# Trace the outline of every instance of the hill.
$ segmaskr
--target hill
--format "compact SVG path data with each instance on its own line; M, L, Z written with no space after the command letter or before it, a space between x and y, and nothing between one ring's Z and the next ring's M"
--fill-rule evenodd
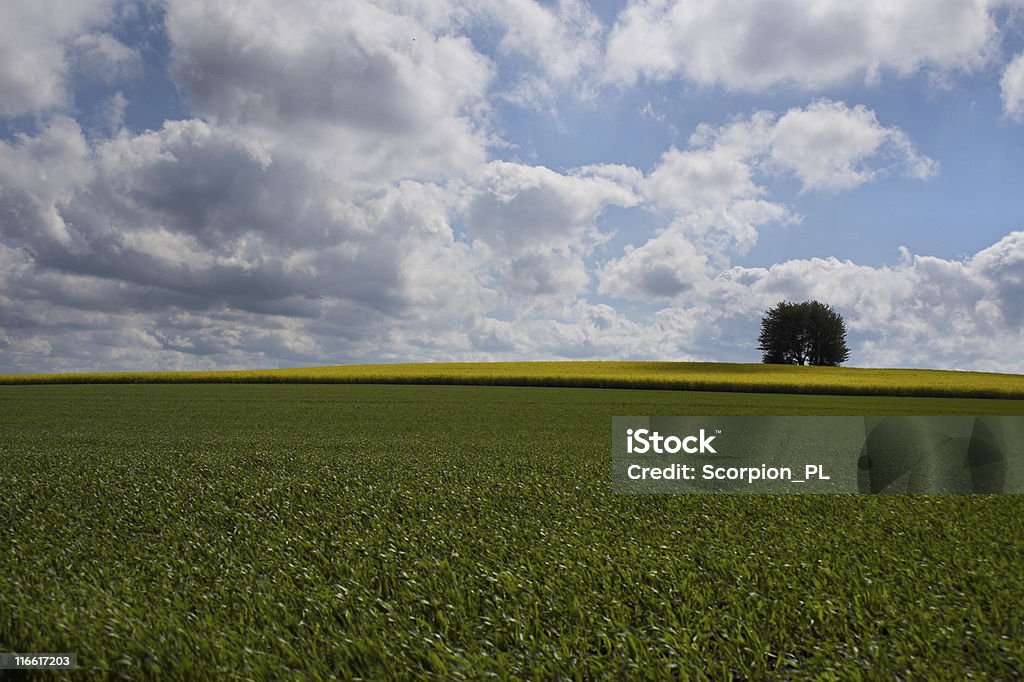
M688 390L811 394L1024 399L1024 375L939 370L812 367L755 364L623 361L558 361L550 362L378 364L254 370L187 372L140 372L0 375L0 384L105 383L363 383L386 384L444 384Z

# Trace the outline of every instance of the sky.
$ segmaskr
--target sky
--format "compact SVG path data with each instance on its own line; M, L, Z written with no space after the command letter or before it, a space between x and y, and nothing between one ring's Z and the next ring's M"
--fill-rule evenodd
M1024 2L971 0L660 0L535 2L531 0L220 0L5 0L0 5L0 372L187 370L388 362L580 359L638 359L758 362L756 340L763 312L781 300L818 300L832 305L847 321L851 365L1024 372Z

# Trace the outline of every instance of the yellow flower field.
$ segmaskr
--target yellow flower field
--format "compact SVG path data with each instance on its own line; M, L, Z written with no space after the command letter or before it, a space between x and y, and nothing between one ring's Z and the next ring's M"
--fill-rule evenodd
M780 365L672 362L600 361L380 364L253 370L193 372L135 372L63 374L0 374L0 384L49 383L390 383L543 386L828 394L1001 398L1024 398L1024 375L958 371L822 367L803 367Z

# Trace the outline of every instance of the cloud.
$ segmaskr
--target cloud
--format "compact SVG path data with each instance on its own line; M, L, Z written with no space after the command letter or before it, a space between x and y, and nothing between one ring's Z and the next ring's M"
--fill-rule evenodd
M680 212L725 205L734 200L750 200L765 196L767 191L758 178L791 173L801 181L803 190L847 190L870 181L894 168L911 178L924 179L938 172L938 163L919 153L902 130L880 124L874 112L862 105L851 107L842 102L820 99L802 108L792 108L782 115L763 110L719 127L701 123L690 139L690 150L672 148L664 154L644 185L645 195L658 206Z
M627 315L608 306L580 302L573 321L530 332L532 346L550 348L558 337L587 357L665 358L757 362L756 338L763 312L779 301L817 299L834 305L848 322L853 366L925 367L1024 372L1024 332L1020 331L1024 290L1024 232L1013 232L970 258L956 260L911 254L904 249L898 265L874 267L832 258L788 260L766 268L731 267L721 271L705 270L678 236L668 233L657 239L665 251L676 249L677 265L665 278L693 278L687 294L649 315ZM627 275L622 281L641 288L639 297L650 302L658 285L643 288L642 280ZM636 249L618 266L614 276L645 257ZM560 356L572 358L572 349L563 347Z
M627 299L646 301L657 299L670 299L689 292L707 277L707 256L700 254L692 244L676 232L664 232L639 247L627 246L623 256L606 264L600 274L599 293Z
M512 83L498 96L526 107L538 108L556 98L558 93L568 88L576 90L577 94L590 94L579 78L586 73L588 79L592 70L600 64L601 42L604 27L585 3L578 0L560 0L551 7L531 0L490 0L474 4L479 22L497 25L503 34L498 44L499 52L526 60L529 65L520 75L510 75Z
M416 16L397 13L363 0L336 3L307 0L286 5L272 1L207 3L196 0L170 0L165 22L171 45L170 75L197 116L214 125L251 129L251 136L267 144L301 148L310 160L325 166L347 169L351 180L371 187L401 179L442 179L483 162L489 137L486 95L493 73L489 60L474 50L468 38L417 22Z
M663 154L658 164L649 175L644 185L645 194L660 208L682 212L723 205L733 200L755 198L765 194L764 188L755 183L752 159L757 152L753 149L726 145L712 145L690 150L679 150L673 147Z
M143 60L137 50L128 47L108 33L90 33L76 37L71 43L71 49L76 70L89 77L109 85L128 79L135 78L141 75L143 68Z
M1001 93L1004 113L1009 117L1019 122L1024 122L1024 52L1016 56L1006 68L1000 81Z
M94 175L88 146L77 123L69 118L57 115L36 135L19 134L12 143L0 140L0 235L18 244L41 246L52 243L73 249L80 240L75 229L64 218L61 210Z
M564 315L590 280L583 257L604 238L594 223L608 205L634 205L640 200L629 186L583 170L564 175L545 168L496 161L478 169L473 184L401 180L367 189L350 183L348 168L326 169L310 162L303 149L263 145L244 127L216 125L196 119L166 122L161 129L88 142L72 120L58 117L36 135L0 144L3 178L0 211L6 267L4 332L9 344L6 360L55 368L74 366L187 366L189 356L206 366L269 362L315 362L485 353L502 345L492 337L469 331L487 327L488 313L525 316L523 324L534 324L547 299ZM457 217L467 234L459 238L451 224ZM271 337L263 325L282 328Z
M773 162L795 174L800 180L804 190L847 190L869 181L886 169L866 166L866 162L873 157L878 157L900 168L907 177L923 179L938 173L938 163L919 154L901 129L882 127L872 111L861 105L850 108L842 102L819 100L803 109L791 109L776 122L770 134L770 157Z
M117 91L102 104L98 108L98 113L107 130L112 133L116 133L124 125L125 119L125 112L129 103L128 99L124 95L122 91Z
M1021 329L1024 324L1024 232L1013 232L992 246L981 251L969 260L968 266L972 272L976 272L987 281L992 283L991 310L998 311L1001 318L1008 327Z
M74 120L56 116L38 132L0 145L6 318L3 324L9 359L45 367L187 366L191 357L201 366L416 359L618 355L641 356L646 352L699 357L706 342L696 321L670 307L643 322L589 299L595 274L598 294L648 303L666 300L682 306L732 295L715 274L728 264L728 254L754 242L761 225L795 219L786 207L768 200L762 177L782 167L772 159L773 135L786 116L760 112L721 127L699 126L688 150L669 150L649 174L626 165L600 164L564 171L498 160L451 173L445 181L407 179L340 165L325 166L309 148L262 137L258 126L190 119L166 122L160 129L87 141ZM598 227L598 218L610 207L645 207L670 214L669 223L652 238L595 267L594 254L612 235ZM729 348L753 323L750 316L733 319L719 311L719 346ZM849 114L879 126L868 114L828 102L826 114Z
M191 110L148 131L123 126L128 98L142 102L126 80L140 73L137 46L121 43L113 25L117 5L80 2L60 13L45 1L5 3L0 28L0 116L32 115L32 131L0 139L0 370L188 369L372 361L613 357L752 360L760 311L784 297L828 299L849 317L856 362L1009 368L1021 357L1024 235L1016 232L968 259L952 260L906 254L897 266L877 268L836 260L791 260L764 269L730 267L767 226L800 220L780 193L790 179L805 192L841 192L887 176L929 177L938 166L914 147L905 133L865 108L825 99L779 112L761 111L698 126L686 145L667 149L648 167L602 162L570 169L494 159L496 149L509 149L492 103L502 96L540 107L570 90L586 97L606 31L583 2L344 2L254 3L169 0L164 4L172 81ZM768 47L762 63L746 62L729 40L720 41L722 64L675 59L714 53L703 33L678 46L673 31L689 22L703 30L740 12L737 5L682 6L633 3L620 17L607 52L614 79L675 77L744 88L791 81L804 84L871 70L862 57L874 54L879 69L966 68L986 54L967 25L931 52L914 42L936 28L901 25L911 5L892 10L909 40L903 47L871 42L855 31L849 45L808 47L808 28L833 26L836 4L779 31L797 39L788 49L818 57L803 77ZM107 137L69 117L72 78L98 85L95 118L110 127ZM667 17L624 62L622 40L646 16ZM664 46L665 70L644 61ZM964 10L987 33L987 14ZM848 5L847 19L865 11Z
M170 306L195 311L227 307L254 312L302 316L319 315L323 300L340 299L376 311L394 313L407 305L407 253L456 248L439 190L410 180L369 194L349 189L342 177L331 177L282 150L274 154L231 131L196 120L167 122L161 130L134 135L123 133L89 149L76 124L60 118L35 137L24 137L14 147L0 142L0 159L9 161L0 196L3 235L8 245L26 250L38 268L54 273L123 283L114 299L132 310L152 310ZM94 306L109 306L111 291L97 285Z
M767 268L733 268L723 271L703 293L707 297L694 305L694 311L727 310L732 318L756 320L761 312L780 300L822 300L835 306L847 320L853 351L850 364L865 366L898 366L976 369L1018 372L1024 370L1024 335L1021 330L1024 259L1024 232L1014 232L970 258L959 261L904 253L898 266L870 267L832 258L785 261Z
M690 149L669 148L647 176L617 166L593 167L637 188L647 205L673 216L661 234L640 246L630 246L622 257L605 263L601 270L599 292L620 298L673 297L687 293L695 282L680 274L680 260L685 272L700 272L693 254L700 253L702 262L712 267L727 267L731 254L747 252L757 242L759 231L767 225L799 222L800 217L784 204L770 199L768 185L772 179L793 175L801 181L803 191L846 191L883 175L895 168L911 178L925 178L937 172L938 163L918 153L901 129L881 125L871 109L828 100L818 100L803 108L793 108L781 115L763 110L721 126L699 125L689 140Z
M491 269L510 291L520 295L551 296L572 300L587 284L589 279L583 259L604 237L596 227L597 217L610 205L633 206L640 202L632 188L611 178L582 169L570 174L560 174L544 167L498 161L488 164L479 175L479 180L463 198L462 217L469 235L482 249Z
M68 53L79 49L79 56L95 57L92 63L99 64L101 56L116 56L114 64L123 64L132 59L120 49L128 49L108 36L94 34L91 39L82 36L92 28L103 25L112 19L113 0L86 0L70 3L53 0L5 0L0 6L0 116L15 116L41 113L64 107L69 103L69 77L73 62ZM77 38L85 41L76 47L72 43Z
M424 132L442 119L460 116L479 101L490 77L490 67L465 37L433 34L412 18L360 0L336 3L305 0L285 6L268 0L240 4L228 2L210 4L196 0L171 0L167 10L167 31L172 44L171 74L197 113L215 122L277 126L320 124L402 136Z
M720 85L733 90L761 90L781 83L808 89L831 85L853 78L876 79L886 70L902 76L923 69L971 69L987 61L997 29L986 2L975 0L917 0L895 3L879 1L850 3L839 0L757 0L753 2L738 0L633 0L619 15L608 41L606 57L607 80L631 86L641 77L655 81L681 77L703 86Z
M121 128L114 137L87 139L76 121L60 115L40 122L39 131L0 142L0 237L4 258L4 362L13 368L42 363L49 367L187 366L191 356L202 366L349 359L410 350L410 338L426 343L449 325L464 329L478 323L482 308L501 305L498 295L484 285L480 258L468 242L457 239L450 224L461 176L481 166L488 134L484 98L491 66L466 40L359 1L344 7L306 3L285 14L271 3L239 13L224 5L170 2L166 9L174 76L199 115L138 134ZM117 43L95 32L74 38L70 29L63 34L79 71L131 61ZM122 94L108 102L111 125L119 124L126 100ZM535 267L528 251L512 262L521 272ZM575 258L567 241L563 257Z

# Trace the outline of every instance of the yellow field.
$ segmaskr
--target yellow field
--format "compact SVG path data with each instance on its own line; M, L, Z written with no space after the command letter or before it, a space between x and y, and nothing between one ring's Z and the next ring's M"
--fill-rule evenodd
M0 375L0 384L55 383L405 383L585 387L826 394L1024 398L1024 375L932 370L872 369L751 364L609 361L568 361L558 362L382 364L255 370L192 372L151 372Z

